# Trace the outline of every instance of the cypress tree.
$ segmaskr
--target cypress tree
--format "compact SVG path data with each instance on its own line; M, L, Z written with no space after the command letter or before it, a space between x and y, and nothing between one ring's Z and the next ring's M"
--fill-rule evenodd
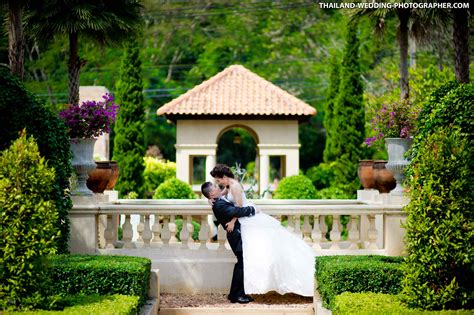
M118 161L120 172L120 176L116 187L122 197L130 192L142 193L144 180L143 179L145 147L144 129L145 115L145 109L143 93L143 86L141 74L141 63L139 52L138 44L136 40L132 40L126 47L120 71L120 78L116 86L117 102L120 106L120 111L114 129L115 136L114 138L113 159Z
M356 169L359 160L362 154L362 145L365 135L365 116L363 100L363 88L360 69L358 51L359 53L359 41L357 37L357 26L356 22L352 21L348 23L348 28L342 63L339 91L334 107L334 117L331 124L331 136L333 140L328 154L329 157L337 157L336 161L340 161L345 164L352 164L347 169L346 179L348 184L357 179L357 173L350 170Z
M336 156L332 153L335 151L331 149L336 141L335 137L337 137L337 132L334 132L333 128L334 114L334 108L335 102L339 92L340 78L340 64L337 57L336 52L331 59L331 66L330 83L328 91L325 111L324 122L323 122L326 132L326 140L323 158L325 163L328 163L335 160Z

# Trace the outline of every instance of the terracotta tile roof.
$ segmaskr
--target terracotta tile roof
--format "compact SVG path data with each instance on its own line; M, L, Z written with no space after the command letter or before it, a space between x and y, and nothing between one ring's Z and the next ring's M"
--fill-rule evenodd
M270 82L260 77L244 67L240 65L232 65L175 99L158 109L157 115L175 116L202 115L210 116L221 115L256 116L294 116L297 118L303 116L309 117L316 114L316 110L311 106L302 101Z

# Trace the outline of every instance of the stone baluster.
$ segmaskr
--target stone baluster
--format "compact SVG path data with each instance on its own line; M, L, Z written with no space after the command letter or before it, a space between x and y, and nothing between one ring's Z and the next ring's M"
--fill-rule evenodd
M316 249L321 249L321 243L323 235L321 230L320 227L320 216L318 215L314 215L314 222L313 229L311 233L311 237L313 242L313 248Z
M369 223L369 228L367 232L367 237L369 244L368 248L371 249L376 249L378 248L376 243L378 235L378 231L376 230L375 223L375 215L370 214L368 215Z
M311 243L311 237L310 239L311 231L311 226L309 222L309 215L304 215L303 232L303 240L307 242L307 243Z
M175 215L171 215L170 218L169 228L171 236L169 243L172 244L174 244L178 242L178 241L176 237L176 226Z
M326 223L326 215L321 215L320 218L320 228L322 235L321 243L326 242L328 241L326 237L327 231L328 231L328 227Z
M201 227L199 233L199 237L200 245L199 249L207 249L206 244L206 243L209 238L209 228L207 215L201 215Z
M124 248L136 248L135 244L133 242L132 244L133 232L131 221L131 217L128 213L126 216L125 214L125 220L122 226L122 231L123 231L122 235L122 239L124 243Z
M360 234L358 224L358 216L356 215L352 215L351 217L350 224L349 222L350 226L348 233L348 238L350 242L350 246L349 249L358 249L358 243L360 239Z
M171 233L169 225L169 220L168 216L165 216L163 221L163 228L161 232L161 237L163 244L164 247L168 247L170 242L171 237Z
M150 242L152 238L152 233L150 227L150 215L148 214L146 215L144 215L144 228L143 232L142 237L144 244L145 247L150 247Z
M188 245L190 237L189 225L192 220L191 216L185 216L187 217L183 217L182 225L182 229L180 233L180 239L182 243L181 246L183 248L188 248Z
M158 215L155 215L154 218L154 223L152 226L152 230L153 236L152 243L155 244L162 244L162 241L160 237L161 231L161 227L160 220Z
M226 236L226 232L220 224L218 227L218 235L217 233L218 242L219 246L218 247L219 250L224 250L225 248L225 243L227 239Z
M339 243L341 239L341 231L339 226L340 222L340 216L338 215L333 215L333 220L332 229L330 233L331 245L330 249L339 249Z
M110 214L107 215L106 224L106 228L104 232L105 244L105 248L114 248L115 232L114 234L113 226L112 215Z
M142 233L143 235L144 225L144 216L142 215L140 215L140 220L137 226L137 230L138 234L137 242L143 242Z
M294 219L292 215L288 215L287 217L287 221L288 225L287 224L287 229L292 232L294 231Z
M294 230L293 232L300 238L302 238L303 234L302 235L301 228L300 215L296 215L294 218Z

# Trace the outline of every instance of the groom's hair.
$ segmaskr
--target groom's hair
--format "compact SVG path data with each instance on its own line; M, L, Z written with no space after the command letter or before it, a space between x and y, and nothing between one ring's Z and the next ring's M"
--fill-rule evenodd
M210 199L210 198L209 194L212 189L213 184L210 182L206 182L202 184L201 189L202 194L208 199Z

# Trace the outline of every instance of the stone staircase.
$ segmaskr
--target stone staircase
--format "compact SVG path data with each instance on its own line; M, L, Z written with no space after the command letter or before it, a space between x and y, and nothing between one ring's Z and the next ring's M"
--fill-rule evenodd
M257 315L310 315L314 314L313 299L301 297L293 294L287 294L282 296L274 293L253 296L255 301L248 304L235 304L229 303L224 294L202 294L196 295L174 294L161 294L159 315L205 315L209 314L244 315L248 314Z

